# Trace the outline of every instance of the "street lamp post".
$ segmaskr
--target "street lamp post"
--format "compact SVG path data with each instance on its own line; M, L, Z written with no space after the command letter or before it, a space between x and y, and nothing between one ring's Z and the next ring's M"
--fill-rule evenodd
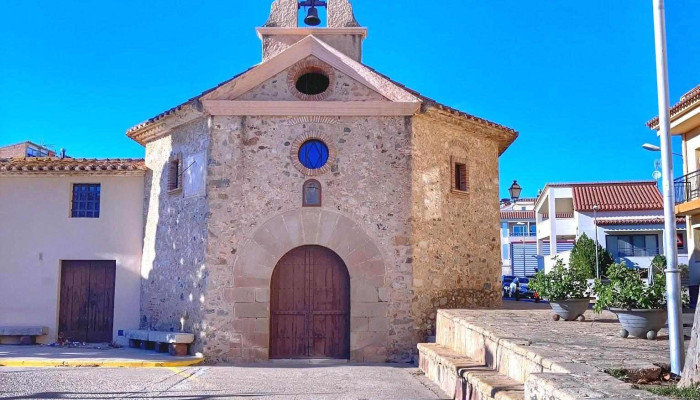
M522 251L523 259L523 276L524 278L527 274L526 267L526 242L525 244L526 229L529 229L529 225L524 222L521 221L516 223L516 225L523 227L521 241L523 252Z
M670 135L670 120L668 78L664 0L653 0L658 99L659 115L659 131L662 166L664 214L665 225L664 234L664 251L667 260L666 281L671 372L677 375L681 374L683 368L684 354L684 342L681 317L682 313L680 275L677 265L676 226L673 181L672 147Z
M529 233L529 225L521 221L516 223L516 225L523 227L521 242L523 246L523 273L527 272L526 271L526 251L525 236L526 234L525 229L527 229L527 233ZM522 187L517 183L517 180L514 180L512 185L508 188L513 204L516 203L520 196L522 191ZM513 257L513 261L516 259Z
M598 247L599 249L598 234L597 215L597 211L599 208L597 204L593 206L594 218L595 236L596 270L596 276L599 280L600 277L599 260Z

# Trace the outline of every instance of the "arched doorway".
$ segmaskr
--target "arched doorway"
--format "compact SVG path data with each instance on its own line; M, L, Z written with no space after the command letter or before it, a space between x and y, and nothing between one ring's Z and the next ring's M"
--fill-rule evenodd
M350 314L350 281L348 271L343 261L335 252L320 246L302 246L292 250L282 257L276 266L272 275L270 295L270 358L349 358Z

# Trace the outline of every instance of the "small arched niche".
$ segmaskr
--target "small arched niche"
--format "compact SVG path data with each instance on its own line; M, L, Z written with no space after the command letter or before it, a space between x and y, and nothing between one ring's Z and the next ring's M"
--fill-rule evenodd
M320 182L314 179L310 179L305 182L303 186L302 201L302 207L322 207L322 188Z

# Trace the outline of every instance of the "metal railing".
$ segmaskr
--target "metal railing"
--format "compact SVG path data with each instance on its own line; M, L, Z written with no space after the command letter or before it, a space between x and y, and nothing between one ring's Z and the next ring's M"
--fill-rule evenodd
M679 204L691 201L700 198L700 170L699 170L675 179L674 181L675 203Z
M517 232L511 231L510 234L511 237L534 237L536 236L536 232Z

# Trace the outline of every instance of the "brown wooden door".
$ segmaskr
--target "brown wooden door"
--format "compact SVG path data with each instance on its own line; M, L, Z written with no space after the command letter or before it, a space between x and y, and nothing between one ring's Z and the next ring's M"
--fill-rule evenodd
M116 261L63 261L62 265L59 316L59 333L63 333L67 340L85 342L112 342Z
M350 283L347 269L341 258L331 250L318 246L304 246L291 251L280 260L273 273L271 285L271 315L270 358L349 358Z

